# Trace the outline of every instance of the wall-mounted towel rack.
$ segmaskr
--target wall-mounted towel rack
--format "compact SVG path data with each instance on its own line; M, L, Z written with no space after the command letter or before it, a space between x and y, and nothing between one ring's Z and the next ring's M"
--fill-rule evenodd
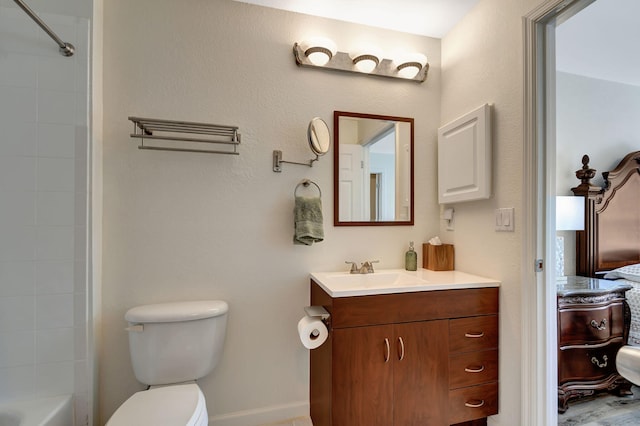
M129 136L141 139L139 149L159 150L209 153L239 155L236 148L240 143L240 135L236 126L231 126L202 123L133 117L127 118L134 123L134 132ZM145 144L145 140L160 141L180 141L188 144L181 147ZM198 144L216 144L225 149L202 149ZM190 135L203 135L206 137L195 137ZM205 136L216 136L211 138Z

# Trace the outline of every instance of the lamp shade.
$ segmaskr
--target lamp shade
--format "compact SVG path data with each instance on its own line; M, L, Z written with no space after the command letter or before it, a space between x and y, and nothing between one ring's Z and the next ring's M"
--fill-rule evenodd
M584 230L584 198L576 196L556 196L556 230Z

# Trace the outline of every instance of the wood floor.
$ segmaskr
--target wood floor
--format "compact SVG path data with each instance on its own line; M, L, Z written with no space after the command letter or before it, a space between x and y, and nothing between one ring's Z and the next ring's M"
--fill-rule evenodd
M640 388L634 385L631 389L634 395L626 397L620 397L610 394L604 393L592 398L574 402L569 404L569 409L563 414L558 416L558 426L633 426L640 425Z

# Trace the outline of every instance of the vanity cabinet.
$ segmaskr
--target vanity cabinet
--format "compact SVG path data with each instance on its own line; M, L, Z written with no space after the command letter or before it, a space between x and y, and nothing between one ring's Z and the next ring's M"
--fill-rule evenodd
M630 324L630 311L624 293L632 287L628 284L588 277L565 277L558 285L558 410L561 414L568 409L568 403L571 399L589 396L600 390L615 391L620 395L630 395L631 383L618 374L615 363L618 349L627 343Z
M485 425L487 416L498 413L498 288L483 288L431 291L332 298L312 280L311 285L311 304L324 306L331 315L329 339L318 348L310 352L310 393L311 415L314 426L410 426Z

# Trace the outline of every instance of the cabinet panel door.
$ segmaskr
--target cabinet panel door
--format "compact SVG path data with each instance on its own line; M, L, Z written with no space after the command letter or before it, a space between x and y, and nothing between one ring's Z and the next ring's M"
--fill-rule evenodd
M394 360L394 426L431 425L435 426L448 425L448 340L449 334L447 320L432 321L401 324L395 326L395 338L393 354Z
M378 426L389 426L393 424L393 325L375 326L338 329L333 329L333 377L334 381L333 388L332 414L333 426L353 426L357 425Z

